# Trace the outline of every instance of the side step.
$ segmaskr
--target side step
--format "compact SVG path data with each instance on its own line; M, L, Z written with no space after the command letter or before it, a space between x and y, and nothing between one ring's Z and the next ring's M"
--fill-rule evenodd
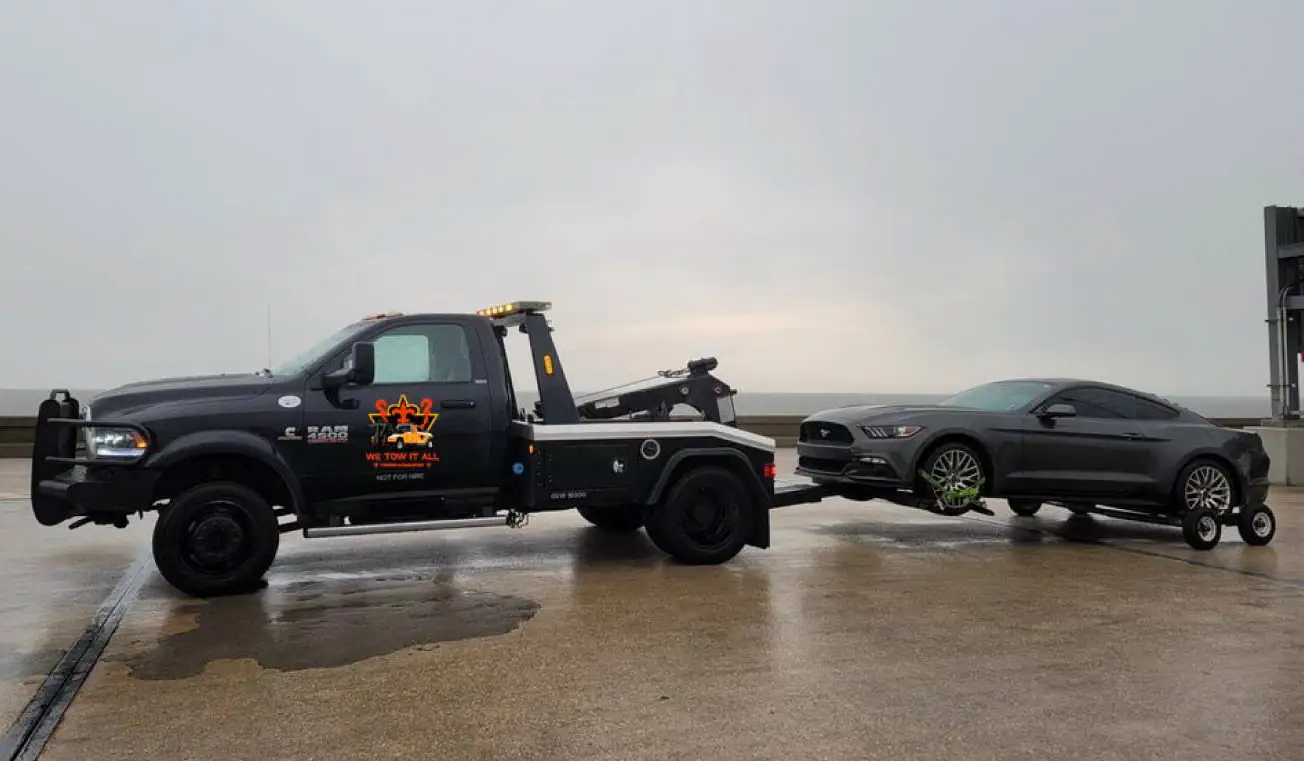
M322 538L445 530L505 526L510 524L507 516L385 523L341 526L311 527L304 529L305 538Z

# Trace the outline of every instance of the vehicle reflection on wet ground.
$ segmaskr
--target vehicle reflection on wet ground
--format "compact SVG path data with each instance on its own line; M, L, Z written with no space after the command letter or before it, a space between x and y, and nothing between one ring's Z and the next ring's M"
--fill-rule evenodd
M206 602L182 598L151 573L102 659L45 750L45 760L163 756L203 759L412 758L505 759L895 758L960 759L1298 759L1304 736L1304 531L1304 493L1274 494L1280 534L1267 548L1247 548L1232 529L1212 552L1190 550L1177 529L1074 516L1054 508L1020 519L994 501L995 517L943 518L880 503L831 502L776 511L773 548L747 551L725 566L692 568L665 561L641 533L616 537L589 527L572 513L535 516L524 530L491 529L314 541L288 537L264 591ZM23 531L43 548L27 556L29 587L8 587L5 604L41 606L40 566L77 556L87 536L118 553L104 569L110 586L135 549L125 532ZM28 616L26 641L52 636L45 618Z

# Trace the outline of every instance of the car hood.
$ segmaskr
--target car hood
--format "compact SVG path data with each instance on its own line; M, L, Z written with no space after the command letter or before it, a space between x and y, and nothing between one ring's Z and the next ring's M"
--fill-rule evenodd
M153 405L191 400L241 399L254 397L266 391L275 381L264 375L250 373L188 376L160 379L131 383L103 392L89 401L93 419L103 419L105 415L122 413Z
M805 418L809 421L829 422L845 424L867 424L881 421L886 422L924 414L931 415L949 415L972 414L974 410L966 410L962 408L933 405L864 405L836 408L822 411Z

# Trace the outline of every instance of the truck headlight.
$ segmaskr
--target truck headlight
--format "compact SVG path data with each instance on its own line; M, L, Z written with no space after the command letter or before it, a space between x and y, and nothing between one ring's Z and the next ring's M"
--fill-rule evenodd
M912 436L922 430L921 426L909 425L902 425L900 426L861 426L862 431L869 437L875 439L887 439L904 438Z
M141 457L147 452L148 442L143 435L132 429L114 428L94 428L90 436L92 453L95 458L135 460Z

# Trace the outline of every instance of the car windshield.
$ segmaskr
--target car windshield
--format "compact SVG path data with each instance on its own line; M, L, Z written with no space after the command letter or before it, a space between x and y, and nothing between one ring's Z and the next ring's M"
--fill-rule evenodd
M367 323L361 322L344 327L319 341L272 370L272 376L289 376L302 372L308 367L314 364L328 352L351 336L359 333L367 327Z
M1037 381L999 381L976 386L961 392L939 403L941 406L966 408L988 411L1013 411L1023 407L1036 398L1053 388L1053 384Z

